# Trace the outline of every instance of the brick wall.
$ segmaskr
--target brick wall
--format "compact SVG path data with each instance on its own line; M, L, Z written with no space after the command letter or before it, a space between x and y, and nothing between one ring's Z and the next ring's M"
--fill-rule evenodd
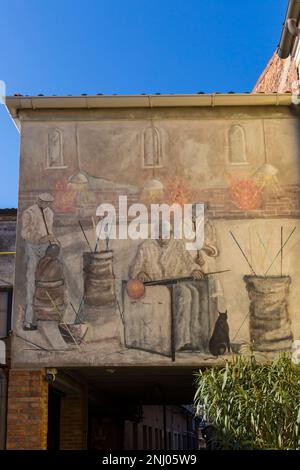
M80 450L86 448L86 409L87 405L86 401L81 393L75 393L69 394L69 393L61 399L60 420L60 449L65 450Z
M258 80L253 89L253 93L279 93L290 92L292 89L292 83L298 79L298 75L296 66L294 61L289 58L285 59L281 59L276 52L275 52L264 70Z
M232 200L228 188L221 188L204 190L201 195L200 201L205 203L207 212L213 220L222 218L235 219L260 218L268 218L287 217L300 218L300 189L299 185L287 185L282 187L282 191L279 195L271 194L263 194L261 203L259 207L255 209L247 210L239 208Z
M209 188L198 192L197 197L197 202L205 204L207 214L213 219L219 219L223 218L230 219L265 218L278 218L283 217L300 218L300 185L295 184L281 186L279 194L262 192L261 202L256 209L246 210L237 206L232 199L229 187ZM58 227L65 227L68 223L75 225L79 231L77 222L71 214L69 220L67 214L55 214L55 225ZM106 193L101 196L101 202L109 203L116 206L117 218L118 216L118 199L119 193ZM81 220L85 220L85 228L93 228L90 214L86 219L83 215ZM132 204L139 201L136 195L128 199L128 207ZM96 205L92 207L91 215L95 215Z
M11 369L9 373L7 422L7 449L28 450L43 450L47 448L47 432L48 410L48 385L44 378L44 370L23 370Z

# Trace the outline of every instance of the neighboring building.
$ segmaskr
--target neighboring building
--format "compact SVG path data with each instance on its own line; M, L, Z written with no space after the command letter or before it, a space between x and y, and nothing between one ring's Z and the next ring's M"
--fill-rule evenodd
M253 93L279 93L292 92L295 85L298 80L299 74L294 59L290 57L283 59L279 57L277 50L273 55L266 67L259 78L253 90Z
M15 250L16 228L16 219L17 213L16 209L0 209L0 449L5 449L6 431L6 417L7 393L8 371L10 364L10 339L9 335L11 328L11 319L12 299Z
M273 55L265 69L259 78L253 90L256 93L262 92L267 93L272 93L277 92L281 93L288 92L299 94L299 88L300 46L299 40L300 32L299 26L300 18L300 4L299 0L289 0L280 40L277 51Z

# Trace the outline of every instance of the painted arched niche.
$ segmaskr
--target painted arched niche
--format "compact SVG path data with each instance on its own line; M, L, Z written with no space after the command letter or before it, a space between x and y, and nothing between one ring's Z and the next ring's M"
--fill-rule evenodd
M229 144L229 162L233 164L240 164L247 163L246 147L246 143L245 134L243 127L239 125L233 125L229 130L228 136Z
M158 167L162 166L162 160L161 141L159 132L157 128L153 127L149 127L143 131L143 136L142 143L143 163L143 167Z
M51 168L55 168L59 167L64 166L63 150L62 145L62 134L60 130L58 129L52 129L48 134L48 167Z

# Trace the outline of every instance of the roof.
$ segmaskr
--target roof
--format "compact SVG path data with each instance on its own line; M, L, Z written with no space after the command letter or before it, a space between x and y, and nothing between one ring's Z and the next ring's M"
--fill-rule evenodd
M0 208L0 215L17 215L17 208Z
M280 41L278 48L278 54L281 59L285 59L292 53L295 40L296 40L296 36L293 36L289 31L287 23L288 19L295 19L298 25L300 14L300 0L289 0L281 36Z
M107 108L148 108L171 107L207 107L230 106L262 106L266 105L279 106L287 106L291 104L291 93L260 93L256 94L242 93L230 93L226 94L218 93L209 94L200 93L196 94L161 94L129 95L91 95L69 96L23 96L21 95L6 97L6 105L11 115L19 128L19 113L25 110L66 109L84 109Z
M17 209L13 208L2 208L4 209L0 209L0 219L1 225L2 227L2 222L12 221L16 221L17 219ZM1 243L1 238L0 240L0 245Z
M18 209L14 208L16 207L12 207L8 209L0 209L0 214L7 214L14 215L16 214Z

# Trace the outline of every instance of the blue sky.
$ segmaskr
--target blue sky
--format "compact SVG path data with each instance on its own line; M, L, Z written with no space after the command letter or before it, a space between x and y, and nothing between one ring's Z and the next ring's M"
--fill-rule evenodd
M250 91L278 44L288 0L84 0L0 0L0 42L1 46L0 79L6 82L7 94L19 93L30 95L42 94L51 95L111 93L126 94L153 93L180 93ZM18 188L19 136L4 107L0 105L0 207L16 207Z

